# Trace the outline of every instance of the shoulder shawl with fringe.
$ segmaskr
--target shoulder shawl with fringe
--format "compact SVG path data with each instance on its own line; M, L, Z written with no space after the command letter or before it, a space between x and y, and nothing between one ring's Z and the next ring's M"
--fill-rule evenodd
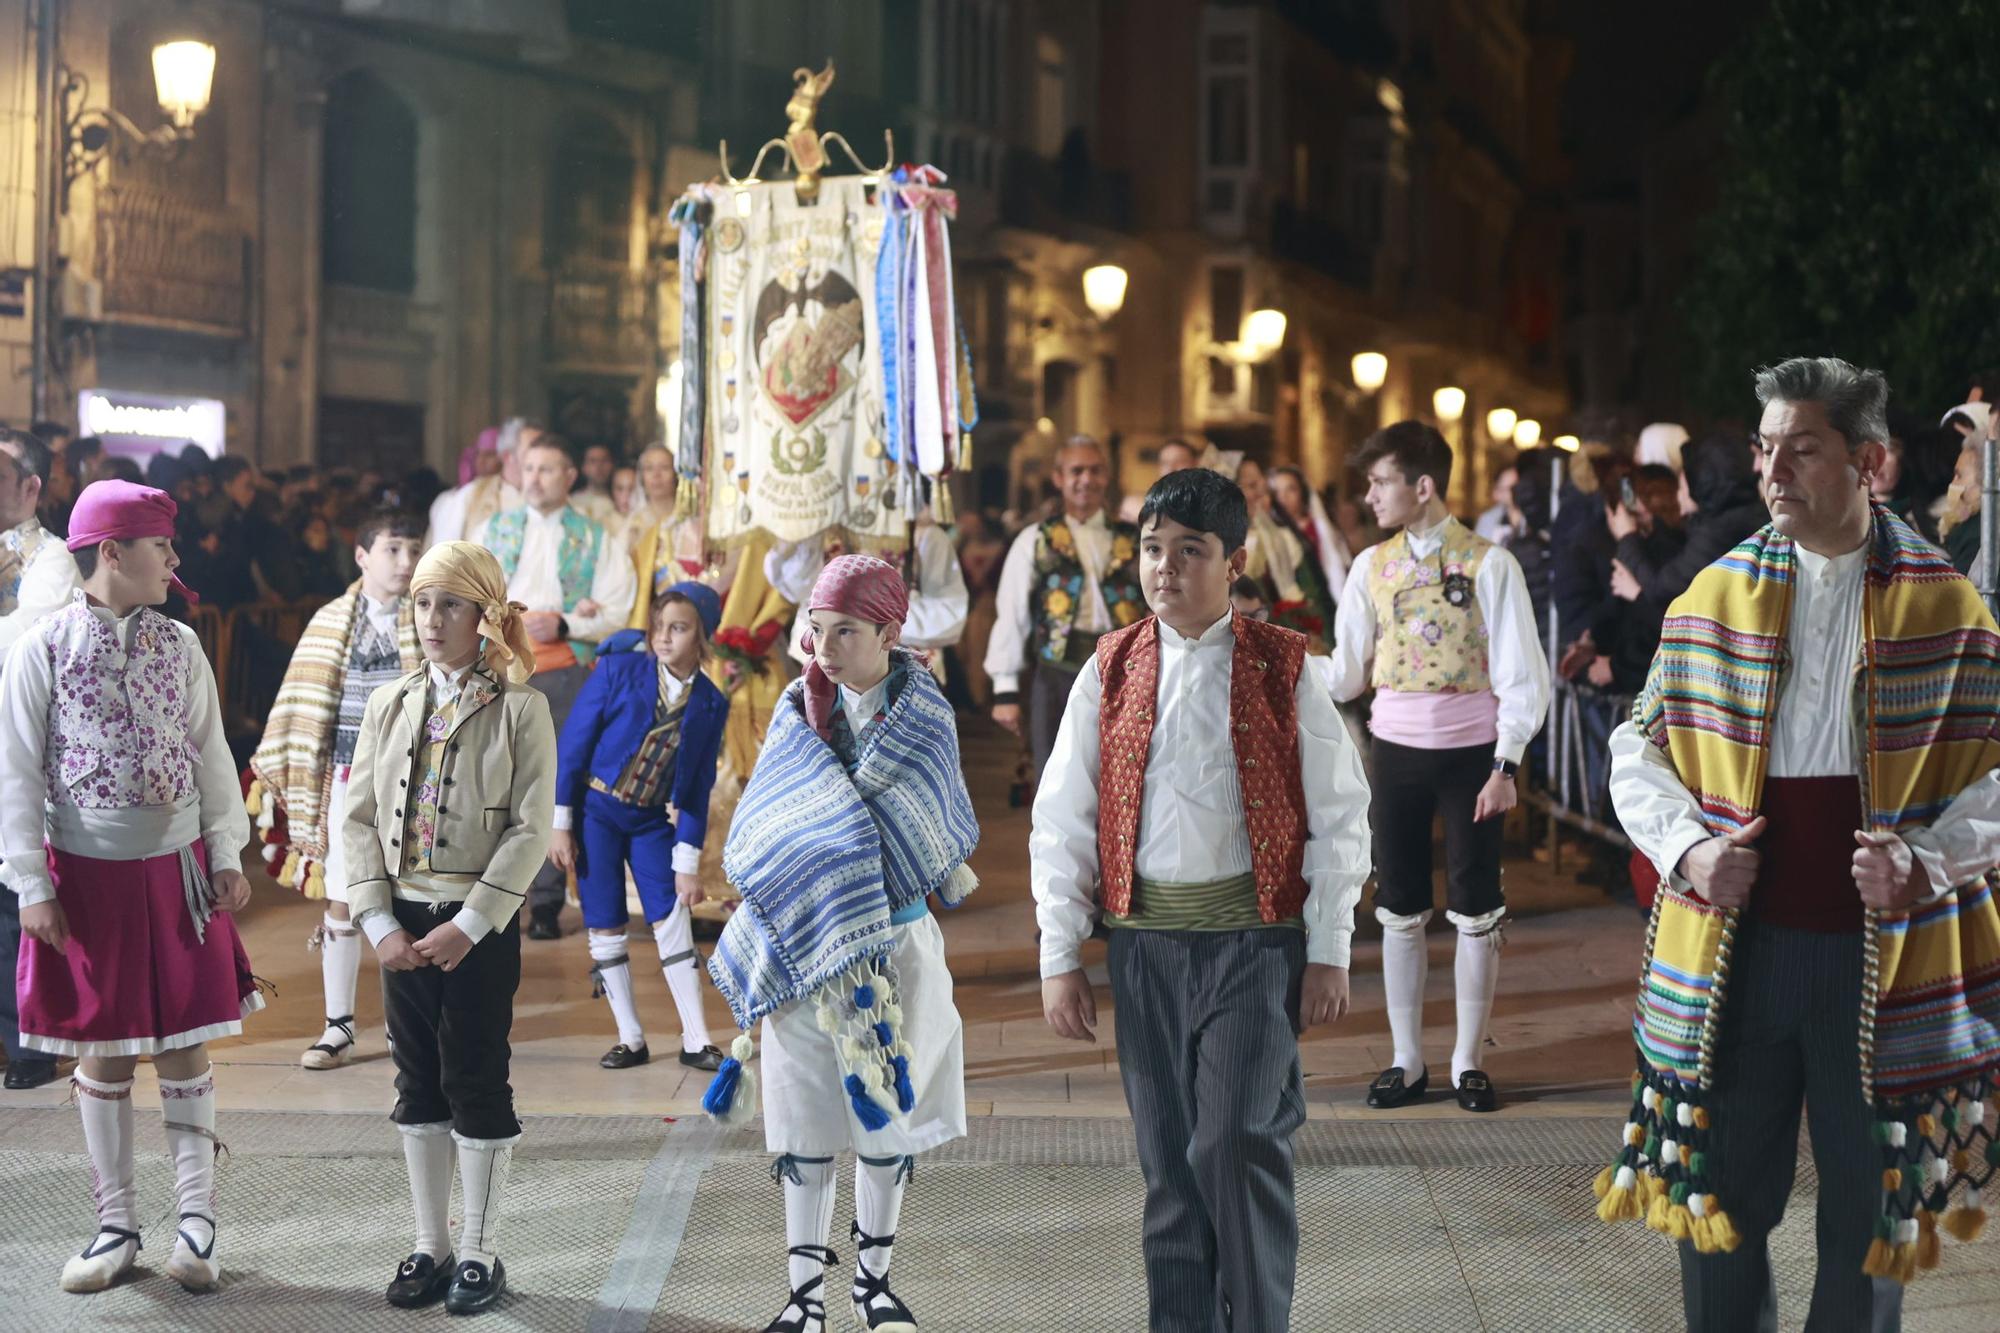
M1869 1274L1903 1280L1937 1263L1939 1226L1966 1240L1977 1235L1985 1219L1978 1193L2000 1169L2000 1150L1984 1123L1986 1101L2000 1084L2000 918L1991 870L1906 913L1868 912L1860 1035L1861 1090L1875 1109L1883 1181L1876 1236L1864 1267ZM2000 764L2000 635L1979 596L1942 555L1885 508L1874 506L1864 588L1855 698L1867 830L1895 834L1925 827L1965 789ZM1666 752L1712 835L1725 835L1751 822L1760 804L1777 704L1789 658L1787 631L1796 568L1793 542L1768 525L1704 570L1667 612L1660 647L1632 717L1649 742ZM1619 1156L1597 1179L1601 1218L1638 1218L1705 1253L1735 1248L1739 1238L1728 1216L1730 1183L1707 1172L1716 1034L1725 1017L1729 963L1738 915L1662 884L1655 901L1634 1025L1639 1060L1634 1107Z
M861 962L886 956L892 948L891 915L935 891L954 907L977 883L961 867L978 842L979 828L964 782L954 712L928 671L918 665L885 717L862 734L852 776L804 717L802 682L794 681L779 702L754 770L735 811L724 853L723 872L743 896L709 962L710 974L743 1028L791 1001L807 998Z
M277 814L284 815L290 852L280 871L280 882L303 888L303 862L321 862L326 855L332 778L331 753L357 617L363 612L359 580L312 616L294 652L250 766L254 780L246 802L261 831L271 829ZM422 661L410 600L405 598L397 619L397 641L403 670L412 672Z

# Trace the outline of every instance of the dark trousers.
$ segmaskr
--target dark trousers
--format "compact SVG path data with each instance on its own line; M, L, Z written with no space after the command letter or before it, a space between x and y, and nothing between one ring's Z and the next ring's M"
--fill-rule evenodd
M53 1063L54 1057L23 1047L19 1041L17 980L21 933L17 895L12 889L0 888L0 1035L10 1066Z
M558 736L588 676L589 668L577 665L534 675L528 683L546 696L549 705L552 724ZM567 877L552 861L546 861L528 889L526 907L531 911L559 912L564 905Z
M1482 916L1504 906L1501 884L1502 819L1472 820L1478 793L1491 776L1494 744L1442 749L1415 748L1376 738L1371 748L1371 809L1376 875L1375 906L1402 916L1414 916L1434 908L1432 821L1441 812L1444 820L1448 908L1464 916Z
M1680 1247L1685 1314L1690 1333L1740 1333L1778 1328L1767 1236L1782 1218L1793 1186L1801 1110L1806 1110L1819 1185L1816 1215L1817 1269L1806 1329L1811 1333L1853 1330L1892 1333L1900 1327L1902 1287L1893 1281L1872 1279L1860 1271L1871 1242L1881 1183L1881 1161L1873 1136L1873 1113L1861 1090L1858 1045L1864 941L1861 933L1821 933L1745 921L1737 934L1718 1035L1709 1155L1711 1177L1726 1189L1721 1199L1743 1241L1734 1252L1701 1255L1686 1243Z
M1293 1190L1293 1136L1306 1117L1296 1026L1305 957L1304 933L1283 928L1216 933L1112 930L1108 954L1120 1065L1147 1191L1142 1238L1153 1333L1282 1333L1289 1325L1299 1236Z
M1052 753L1056 737L1081 664L1053 663L1037 658L1032 667L1029 681L1027 715L1029 744L1034 778L1038 783Z
M519 917L481 939L452 972L433 965L404 972L381 968L385 1018L396 1069L397 1102L391 1117L397 1124L416 1125L449 1121L459 1134L474 1139L505 1139L520 1134L509 1077L511 1014L521 971ZM392 903L397 922L417 940L457 914L459 903L447 903L438 911L424 904L398 900Z

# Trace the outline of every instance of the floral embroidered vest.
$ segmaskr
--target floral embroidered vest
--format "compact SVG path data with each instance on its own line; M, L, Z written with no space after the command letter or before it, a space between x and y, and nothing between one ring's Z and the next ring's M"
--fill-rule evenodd
M1307 644L1300 634L1238 615L1232 622L1235 635L1228 714L1261 919L1268 924L1299 917L1308 893L1303 871L1307 818L1297 734L1296 690ZM1098 834L1100 901L1105 912L1124 916L1130 912L1141 810L1157 697L1159 666L1158 619L1151 617L1099 640L1096 654L1103 683L1101 711Z
M558 580L566 615L589 596L594 582L601 526L572 507L564 507L560 517L562 533L558 554ZM506 577L511 581L518 567L524 543L529 510L522 507L494 515L487 529L487 543L499 562Z
M1400 531L1377 549L1369 584L1376 634L1372 681L1375 689L1411 693L1470 693L1490 690L1487 627L1475 591L1476 576L1492 545L1452 518L1446 518L1440 548L1429 558L1413 556L1406 531Z
M149 608L139 610L129 654L121 645L113 626L97 615L79 592L69 606L54 616L45 636L54 671L44 761L50 801L99 810L171 804L195 794L199 752L189 733L191 650L172 621Z
M1067 523L1061 514L1040 524L1034 551L1031 609L1038 658L1055 664L1065 661L1068 638L1084 599L1084 568ZM1113 521L1108 524L1111 540L1108 566L1098 584L1114 629L1130 626L1146 614L1137 565L1138 531L1133 525Z

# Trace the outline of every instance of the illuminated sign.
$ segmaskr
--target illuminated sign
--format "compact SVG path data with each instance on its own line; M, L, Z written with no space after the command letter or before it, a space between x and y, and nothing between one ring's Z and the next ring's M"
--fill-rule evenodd
M108 452L146 456L163 448L176 452L190 442L200 446L210 457L220 457L225 445L225 404L215 399L166 397L95 388L81 391L78 402L79 437L96 436L104 440Z

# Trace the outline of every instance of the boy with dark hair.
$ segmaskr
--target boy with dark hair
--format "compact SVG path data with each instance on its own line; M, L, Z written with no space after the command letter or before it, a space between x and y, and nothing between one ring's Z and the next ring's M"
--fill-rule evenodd
M250 768L254 777L245 802L260 831L264 856L278 882L327 905L308 946L321 951L326 1024L318 1040L300 1056L308 1070L334 1069L348 1061L355 1043L354 1010L362 940L350 920L343 850L337 830L344 809L355 745L370 695L416 668L422 658L407 592L422 548L424 520L414 513L385 508L369 512L357 529L354 555L361 577L311 618L290 660Z
M1432 823L1441 808L1445 819L1448 916L1459 932L1455 971L1459 1030L1451 1070L1460 1106L1486 1112L1497 1105L1491 1081L1478 1065L1493 996L1505 909L1500 870L1502 816L1516 804L1515 771L1548 706L1549 676L1523 574L1512 555L1460 524L1444 507L1451 468L1450 447L1433 427L1410 420L1385 427L1365 443L1357 459L1368 481L1367 501L1381 526L1396 535L1362 553L1350 572L1337 617L1331 689L1345 703L1372 686L1377 692L1371 715L1377 916L1384 928L1384 979L1395 1057L1368 1090L1368 1105L1388 1109L1418 1099L1429 1086L1420 1030L1428 960L1424 931L1432 913Z
M1140 580L1153 615L1103 638L1077 678L1034 809L1031 882L1038 909L1045 1018L1060 1036L1094 1042L1096 1003L1080 954L1097 921L1110 928L1109 964L1120 1064L1147 1185L1144 1244L1152 1330L1283 1329L1289 1324L1297 1246L1291 1139L1305 1115L1296 1035L1346 1013L1353 911L1367 873L1367 783L1338 711L1306 664L1304 636L1231 611L1230 589L1243 572L1249 517L1241 489L1215 472L1190 468L1161 477L1140 511Z
M623 1069L646 1063L651 1056L637 1010L629 966L625 873L629 861L680 1019L682 1066L713 1072L722 1064L703 1015L700 990L701 960L692 943L690 908L703 900L699 865L729 700L701 669L722 610L719 594L702 584L682 581L653 600L649 635L628 628L609 637L560 732L551 862L576 876L597 989L608 998L620 1039L599 1061L605 1069Z

